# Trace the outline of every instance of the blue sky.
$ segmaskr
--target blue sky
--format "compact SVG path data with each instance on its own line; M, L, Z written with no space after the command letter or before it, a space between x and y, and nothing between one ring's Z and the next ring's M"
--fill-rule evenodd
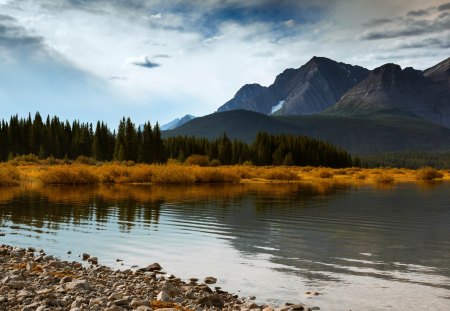
M115 126L122 116L129 116L138 123L148 121L164 123L189 113L198 116L211 113L230 98L245 83L271 84L277 74L288 68L298 68L315 55L328 57L339 61L364 66L371 69L388 62L424 69L450 56L450 2L439 0L420 1L412 0L246 0L193 0L189 1L173 0L0 0L0 118L6 118L18 112L22 116L39 111L43 114L56 114L63 118L93 122L101 119Z

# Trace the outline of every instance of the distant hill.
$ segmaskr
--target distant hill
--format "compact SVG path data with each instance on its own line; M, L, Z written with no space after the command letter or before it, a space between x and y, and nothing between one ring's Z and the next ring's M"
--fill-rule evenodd
M327 141L333 144L344 148L354 154L367 154L384 152L445 150L450 150L450 129L424 121L418 118L390 115L374 117L353 117L329 115L299 116L271 116L244 110L233 110L197 118L173 130L163 132L163 137L183 135L211 138L216 138L225 132L231 138L236 138L248 142L252 142L258 132L263 131L274 134L280 133L305 135Z
M181 118L177 118L166 124L162 125L161 125L160 129L163 130L171 130L176 128L190 121L196 117L188 114Z
M218 112L240 109L248 110L258 112L269 115L275 113L279 115L308 115L318 113L335 104L344 93L367 76L369 72L367 69L360 67L337 62L327 58L321 57L314 57L299 69L288 69L276 77L275 82L267 88L258 84L247 84L240 89L233 98L219 108Z
M449 78L450 74L449 65L450 61L447 60L423 72L409 67L404 69L395 64L387 64L373 70L367 78L346 92L336 104L323 113L346 116L372 116L380 113L384 115L388 114L417 116L431 122L445 126L450 128L450 95Z

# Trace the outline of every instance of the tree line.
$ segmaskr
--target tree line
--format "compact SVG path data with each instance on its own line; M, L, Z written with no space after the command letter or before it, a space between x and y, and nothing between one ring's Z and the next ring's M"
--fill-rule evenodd
M228 165L249 162L256 165L304 165L338 167L344 167L359 164L358 159L353 160L349 153L330 144L303 136L285 135L272 135L265 133L259 133L252 145L239 140L232 140L225 134L216 139L210 140L203 138L181 136L162 139L160 127L157 123L153 126L148 122L138 127L128 118L121 118L117 131L110 129L106 123L98 121L94 127L92 123L86 123L62 121L56 116L47 116L45 122L38 112L34 117L20 118L16 115L11 117L9 121L2 120L0 124L0 161L5 161L13 158L18 155L35 154L41 159L52 157L60 159L75 159L81 156L91 157L98 161L131 161L141 163L165 163L169 158L176 159L182 162L191 155L203 155L221 164Z

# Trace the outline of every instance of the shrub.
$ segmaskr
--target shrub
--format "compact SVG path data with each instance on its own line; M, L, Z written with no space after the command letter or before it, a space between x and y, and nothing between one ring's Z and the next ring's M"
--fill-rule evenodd
M236 183L241 180L240 176L235 172L228 169L208 168L200 169L194 171L195 180L199 183Z
M93 173L85 167L78 165L74 165L66 166L62 166L50 167L39 176L40 181L44 184L73 184L71 185L80 184L95 184L100 182L99 178Z
M212 167L217 167L221 165L221 163L218 159L215 159L211 160L209 165Z
M19 171L17 168L3 165L4 166L0 166L0 186L14 186L19 185L21 178Z
M188 165L197 165L203 167L209 166L209 160L208 156L203 155L193 154L186 159L184 163L185 163Z
M325 179L332 178L333 178L333 174L330 170L324 169L320 169L318 173L318 177Z
M152 183L159 184L195 184L195 176L188 171L185 167L177 165L173 165L167 166L160 166L156 167L153 174L151 179Z
M79 164L92 165L96 165L97 162L94 158L81 155L76 158L75 163Z
M425 167L418 170L416 176L418 180L430 181L431 180L438 179L443 177L443 174L437 170L433 168L429 167Z
M288 181L297 181L301 178L298 175L289 169L283 168L274 168L263 174L263 178L267 179L267 180Z
M375 177L375 180L377 184L385 185L389 185L394 183L395 181L394 177L390 175L384 175L380 174Z
M8 162L13 165L22 165L33 164L37 164L39 163L39 159L36 155L32 154L27 154L29 155L20 155L15 157L11 160Z

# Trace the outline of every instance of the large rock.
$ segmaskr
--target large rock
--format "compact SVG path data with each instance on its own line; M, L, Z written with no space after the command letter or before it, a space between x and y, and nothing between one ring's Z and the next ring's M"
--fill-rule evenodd
M202 305L200 306L212 307L223 308L224 304L224 300L222 296L218 294L212 294L203 297L198 300L198 304Z
M165 292L166 291L162 291L158 293L157 297L157 301L167 302L171 300L171 299L170 295Z
M68 290L85 290L89 291L93 289L92 288L90 284L87 280L75 280L71 282L69 282L64 284L65 289Z

